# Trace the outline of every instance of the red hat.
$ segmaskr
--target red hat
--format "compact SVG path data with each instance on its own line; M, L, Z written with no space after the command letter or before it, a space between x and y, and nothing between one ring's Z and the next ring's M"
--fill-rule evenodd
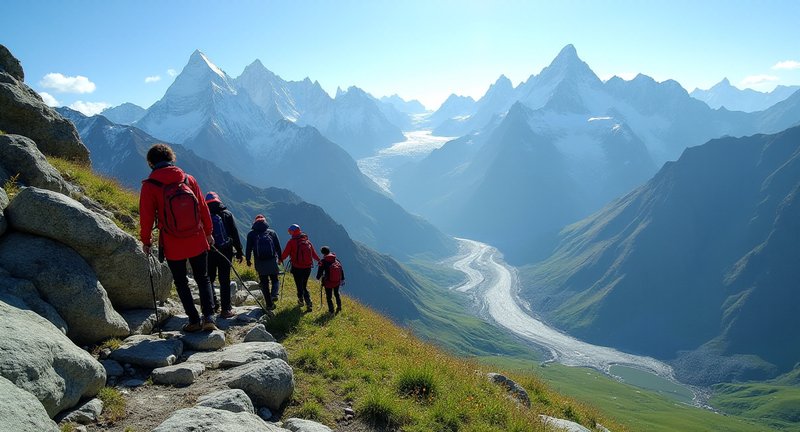
M212 191L210 191L206 194L205 199L206 203L216 202L221 204L221 200L219 198L218 194Z

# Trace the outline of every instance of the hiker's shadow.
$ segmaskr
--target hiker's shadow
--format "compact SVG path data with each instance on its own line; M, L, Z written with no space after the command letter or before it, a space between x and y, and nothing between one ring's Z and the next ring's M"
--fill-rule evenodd
M264 323L267 330L280 342L289 334L295 332L303 314L300 307L292 307L288 308L282 308L271 318Z
M322 326L326 325L329 322L334 318L334 315L329 313L324 313L315 318L313 322L317 325Z

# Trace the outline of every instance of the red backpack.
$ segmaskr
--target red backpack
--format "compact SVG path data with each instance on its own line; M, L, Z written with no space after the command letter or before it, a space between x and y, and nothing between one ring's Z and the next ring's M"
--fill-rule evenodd
M298 268L308 268L312 267L312 260L313 246L306 235L302 235L295 239L296 243L295 255L292 261L292 266Z
M200 218L200 213L199 202L191 188L188 181L188 176L184 175L183 180L179 182L167 184L166 185L154 179L145 180L161 188L163 192L164 204L162 226L165 232L175 237L184 238L191 237L197 234L198 231L202 231L202 226Z
M342 266L339 260L335 259L333 263L328 267L327 271L327 275L323 281L326 288L334 288L340 285L343 279L343 275L344 275Z

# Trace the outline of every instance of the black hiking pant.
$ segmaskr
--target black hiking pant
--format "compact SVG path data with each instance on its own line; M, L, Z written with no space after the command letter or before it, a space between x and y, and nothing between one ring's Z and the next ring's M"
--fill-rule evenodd
M232 309L230 283L231 264L234 254L232 244L218 249L224 256L220 256L220 253L212 249L209 253L208 264L208 274L210 282L212 285L212 292L214 308L219 305L222 311L227 311ZM213 289L213 284L217 276L217 271L219 274L219 284L221 303L218 300L215 292Z
M339 293L339 286L331 288L325 287L325 293L329 312L334 314L334 308L332 298L332 296L335 296L336 302L336 311L341 310L341 299Z
M183 306L185 312L188 316L191 323L195 323L200 321L200 317L196 309L187 278L187 270L186 259L180 260L167 260L168 265L172 273L177 292ZM201 310L204 317L211 317L213 314L213 307L210 281L207 274L207 264L208 252L203 252L202 254L188 259L194 278L197 283L201 304Z
M308 279L310 278L311 268L306 268L304 269L292 267L291 270L296 286L297 290L297 295L298 301L305 301L305 304L310 308L312 308L312 303L310 294L307 288Z
M279 286L279 280L277 274L260 274L259 277L260 281L259 285L265 300L268 307L274 303L273 298L278 298ZM271 281L272 285L272 290L270 291L269 285Z

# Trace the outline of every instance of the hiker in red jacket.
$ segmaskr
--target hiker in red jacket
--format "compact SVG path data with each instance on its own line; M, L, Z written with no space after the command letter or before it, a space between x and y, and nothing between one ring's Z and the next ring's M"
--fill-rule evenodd
M310 294L307 288L307 285L313 264L312 260L318 263L320 259L317 254L307 235L302 232L299 225L294 224L289 227L288 232L292 237L287 242L279 261L283 262L289 256L291 263L291 270L297 289L298 305L301 306L305 303L307 307L306 312L311 312L313 308Z
M207 274L207 262L208 252L213 242L211 217L200 188L194 178L175 166L175 156L171 148L164 144L154 144L145 156L152 171L149 177L142 182L139 207L140 217L140 238L143 244L143 252L149 255L151 251L152 231L155 222L159 230L159 245L171 271L180 300L189 319L183 330L189 332L217 329L213 317L213 308L210 281ZM202 312L202 320L196 309L188 283L186 261L191 265L193 275L198 286Z
M316 279L320 281L325 290L326 299L329 313L332 314L341 312L341 300L339 292L339 288L345 284L345 277L343 268L341 263L337 258L335 253L331 252L329 246L322 246L321 251L323 257L319 264L316 276ZM336 304L335 312L332 297L335 296Z

